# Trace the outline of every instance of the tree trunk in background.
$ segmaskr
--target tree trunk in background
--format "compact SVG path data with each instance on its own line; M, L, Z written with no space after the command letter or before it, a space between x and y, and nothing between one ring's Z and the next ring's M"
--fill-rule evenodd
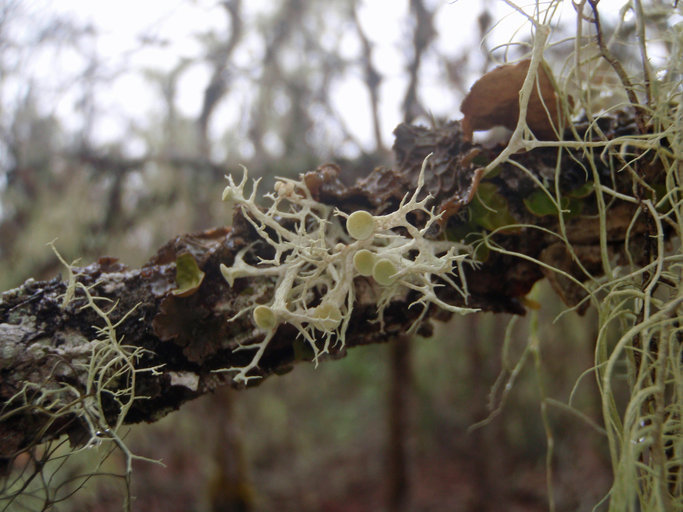
M496 497L500 490L495 477L492 477L491 463L500 464L500 459L496 460L489 451L490 442L499 432L499 424L495 423L475 430L467 435L469 444L471 448L471 466L474 489L473 500L469 505L471 509L483 512L490 510L491 504L500 503ZM481 333L479 327L480 317L468 316L459 321L467 322L467 330L469 335L466 345L466 351L468 362L467 367L469 371L468 380L471 392L469 397L470 401L469 409L472 423L479 421L488 416L490 412L487 407L487 383L490 377L490 367L485 358L484 350L485 341L481 339ZM496 317L494 335L500 339L504 337L505 326Z
M391 512L406 512L410 510L411 482L408 457L408 443L410 430L411 398L413 391L410 336L402 335L395 338L390 344L390 377L388 422L389 420L389 443L387 453L387 473L388 487L387 510Z
M234 390L225 387L217 390L213 398L207 406L214 408L219 407L221 411L221 420L214 423L213 440L215 470L209 482L208 488L210 512L248 512L253 510L253 491L248 481L247 469L240 432L234 416ZM216 418L216 414L212 414L208 417Z

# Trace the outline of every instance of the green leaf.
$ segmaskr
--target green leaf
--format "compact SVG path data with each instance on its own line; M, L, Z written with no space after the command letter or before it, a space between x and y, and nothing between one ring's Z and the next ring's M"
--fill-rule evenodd
M564 206L562 207L569 212L565 214L565 218L569 219L574 218L580 215L583 209L584 203L581 199L572 197L568 201L566 207ZM564 200L562 204L564 205Z
M523 202L528 210L533 214L540 217L548 215L557 215L558 211L554 202L550 198L546 192L542 190L536 190L529 196L523 199ZM563 198L563 203L567 202Z
M177 257L176 262L176 281L177 289L172 292L174 296L182 297L186 297L194 294L202 283L205 273L200 270L194 257L189 253L184 253Z
M507 201L498 191L496 186L492 183L480 183L477 193L470 206L471 217L472 221L490 231L517 223L517 219L510 213Z
M470 234L478 232L478 227L472 222L461 222L456 224L452 223L449 223L445 231L445 236L448 241L452 241L459 242L463 241Z
M568 197L580 199L584 198L590 195L594 190L594 184L592 181L588 181L576 189L574 189L567 193Z
M555 205L545 192L541 190L537 190L522 201L526 207L532 214L541 217L549 215L557 215L558 211ZM561 197L561 207L564 214L565 218L572 218L578 216L581 212L583 208L583 201L577 196L571 195Z

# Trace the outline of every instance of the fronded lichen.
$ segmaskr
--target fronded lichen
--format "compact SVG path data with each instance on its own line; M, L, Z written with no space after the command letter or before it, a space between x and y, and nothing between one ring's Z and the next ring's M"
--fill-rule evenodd
M314 199L303 181L282 178L275 184L274 192L265 195L270 204L264 210L256 204L258 180L254 181L250 195L244 191L248 181L246 168L238 185L230 175L222 197L241 207L243 215L272 250L272 257L260 258L256 266L247 262L252 246L242 249L236 256L232 266L221 265L221 272L231 287L238 278L268 279L274 282L273 298L266 304L254 304L251 311L256 327L266 332L264 338L259 342L238 347L257 351L247 366L228 369L236 372L235 381L245 383L257 376L248 374L256 367L280 324L287 323L295 327L300 335L313 348L315 362L336 342L343 347L356 296L354 281L360 276L372 276L372 286L376 288L378 320L382 321L384 309L393 298L407 289L417 292L417 298L411 305L421 305L424 309L412 329L418 326L430 303L451 312L465 314L476 310L446 303L437 296L435 288L446 285L454 287L467 300L467 292L462 266L466 262L471 262L471 252L468 246L446 241L431 240L426 236L439 217L428 204L432 198L428 195L419 200L424 183L424 167L423 163L416 191L405 196L395 211L382 215L359 211L348 214L320 203ZM419 227L414 218L425 219ZM453 279L456 272L460 279Z

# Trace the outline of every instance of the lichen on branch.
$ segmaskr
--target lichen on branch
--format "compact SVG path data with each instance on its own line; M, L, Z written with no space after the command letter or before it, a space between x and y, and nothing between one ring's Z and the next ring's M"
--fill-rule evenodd
M249 374L257 365L280 324L287 323L295 327L299 334L312 348L315 362L337 342L343 347L356 296L356 279L363 279L373 288L377 301L377 321L383 323L383 311L393 298L409 290L417 291L418 297L410 306L422 306L422 314L414 321L410 330L416 330L430 304L454 313L467 314L478 309L449 304L437 297L435 289L440 286L451 286L467 301L467 288L462 265L472 265L471 248L464 244L429 238L441 216L428 206L433 197L427 194L419 200L424 184L426 157L421 168L416 190L405 195L395 211L382 215L374 215L362 209L349 214L314 200L304 180L282 178L275 183L274 192L264 195L271 204L263 210L256 203L258 180L254 180L251 193L247 195L248 174L246 168L239 184L230 175L222 197L241 208L242 214L271 249L272 256L259 258L252 264L247 261L254 258L251 244L238 252L231 267L221 264L222 275L232 288L236 279L245 278L273 287L272 297L264 304L254 303L251 308L240 312L233 319L251 311L255 326L266 333L260 341L239 346L237 350L256 350L248 365L226 369L237 372L234 381L245 383L257 377Z

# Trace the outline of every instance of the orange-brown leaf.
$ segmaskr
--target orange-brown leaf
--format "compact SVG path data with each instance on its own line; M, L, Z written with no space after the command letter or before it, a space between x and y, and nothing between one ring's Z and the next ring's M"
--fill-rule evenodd
M462 128L466 138L471 140L473 131L489 129L500 125L514 130L519 116L519 95L531 61L527 59L516 64L500 66L487 73L474 84L461 106L461 110L465 116L462 122ZM526 120L529 127L540 140L557 139L553 126L558 127L559 134L563 131L559 126L559 106L551 77L549 68L543 63L538 69L538 79L535 84L529 101ZM537 94L540 88L541 95ZM548 117L550 112L552 120Z

